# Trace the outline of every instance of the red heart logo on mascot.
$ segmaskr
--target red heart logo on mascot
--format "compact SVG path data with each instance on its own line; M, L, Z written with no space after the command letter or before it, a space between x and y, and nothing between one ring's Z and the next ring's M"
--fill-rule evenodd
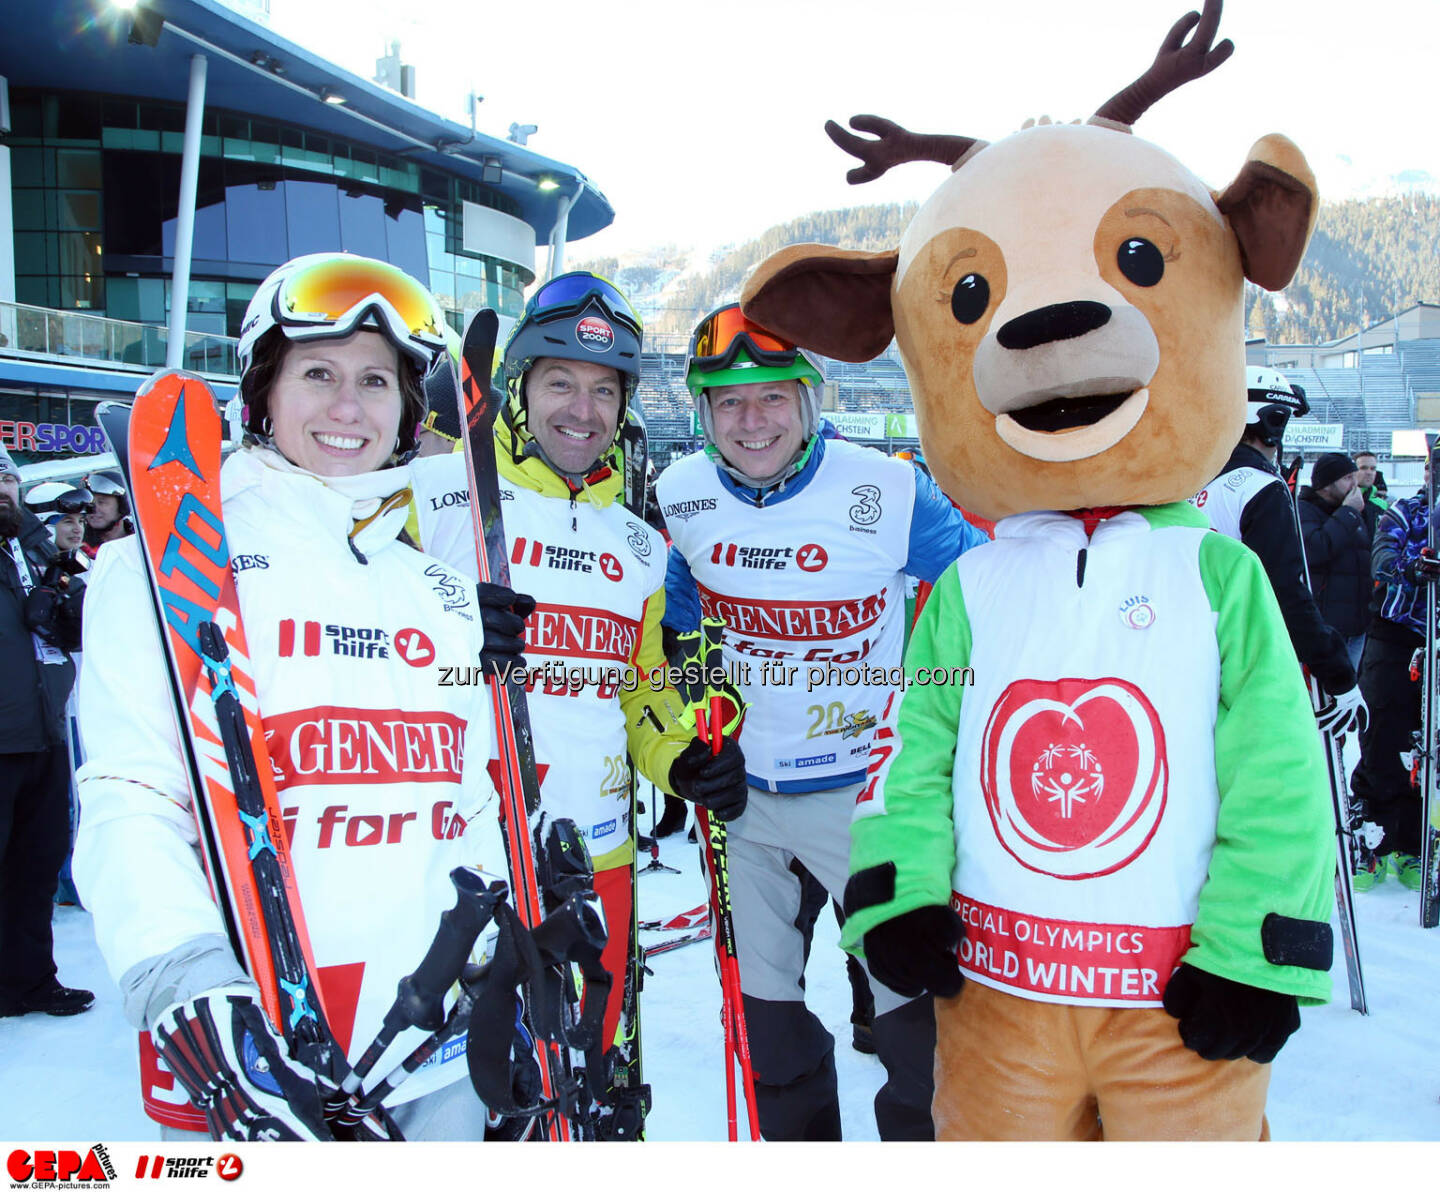
M1028 679L1011 682L994 706L983 737L981 784L992 823L1002 845L1025 867L1065 879L1087 878L1123 868L1144 850L1159 824L1165 805L1167 770L1164 736L1157 712L1141 690L1125 680L1064 678L1050 681Z

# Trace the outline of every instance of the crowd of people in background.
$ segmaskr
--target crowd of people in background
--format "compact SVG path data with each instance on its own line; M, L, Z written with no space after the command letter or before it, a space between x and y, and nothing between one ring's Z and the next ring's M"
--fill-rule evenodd
M113 475L91 477L94 487L108 493L108 507L100 513L90 487L43 481L21 496L21 474L10 453L0 446L0 671L5 677L0 686L0 1018L38 1012L63 1017L87 1010L95 999L91 991L63 986L54 959L52 905L78 901L69 873L69 859L77 813L73 776L80 759L73 709L73 693L79 665L85 584L82 578L100 542L130 533L123 485Z

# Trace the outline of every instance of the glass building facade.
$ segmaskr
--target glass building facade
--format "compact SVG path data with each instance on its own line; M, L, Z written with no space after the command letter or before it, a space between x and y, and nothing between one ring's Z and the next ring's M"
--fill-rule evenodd
M187 329L218 336L237 336L245 306L260 280L278 264L301 253L343 250L391 261L427 284L459 331L466 311L489 306L503 315L518 316L532 273L510 262L462 250L461 205L466 201L519 216L515 202L500 191L329 135L212 109L204 115ZM17 302L153 324L167 321L185 113L183 105L106 96L11 88L11 165Z

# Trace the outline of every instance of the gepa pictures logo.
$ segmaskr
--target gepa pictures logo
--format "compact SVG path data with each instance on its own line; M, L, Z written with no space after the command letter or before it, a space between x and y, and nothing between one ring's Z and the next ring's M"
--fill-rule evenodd
M37 1150L15 1149L9 1153L6 1169L13 1187L30 1186L82 1186L105 1188L116 1179L115 1169L104 1146L98 1142L83 1154L73 1150Z

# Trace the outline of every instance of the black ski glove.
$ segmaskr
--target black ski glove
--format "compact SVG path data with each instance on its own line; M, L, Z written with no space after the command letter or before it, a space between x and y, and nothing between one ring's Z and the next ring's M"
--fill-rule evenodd
M726 738L719 753L712 755L709 745L697 739L693 740L672 764L669 773L670 785L676 794L707 809L720 822L729 822L738 818L744 811L748 800L748 785L743 754L736 740Z
M212 1139L249 1141L330 1140L333 1136L326 1122L314 1073L285 1057L285 1043L271 1027L250 986L235 985L218 988L170 1007L158 1016L151 1032L157 1051L195 1106L205 1112Z
M952 997L960 993L964 980L955 955L964 935L964 926L957 912L947 905L927 905L910 910L871 929L864 937L865 958L872 975L895 992L907 997L915 997L927 992L939 997Z
M1208 1061L1247 1058L1257 1063L1271 1063L1290 1035L1301 1025L1296 996L1246 985L1182 963L1170 979L1163 996L1164 1010L1178 1020L1182 1044Z
M505 586L482 582L478 584L477 596L484 633L484 643L480 655L480 664L484 673L503 679L508 670L524 668L527 660L523 657L525 620L536 608L534 597L516 592Z

